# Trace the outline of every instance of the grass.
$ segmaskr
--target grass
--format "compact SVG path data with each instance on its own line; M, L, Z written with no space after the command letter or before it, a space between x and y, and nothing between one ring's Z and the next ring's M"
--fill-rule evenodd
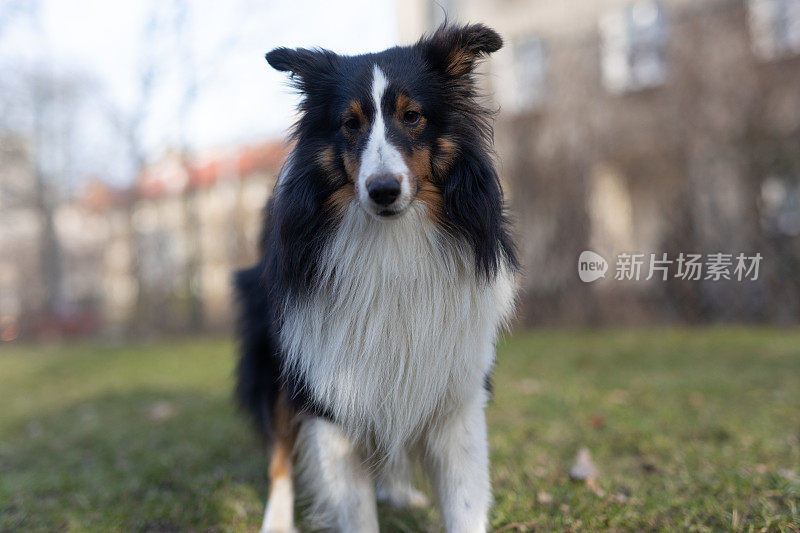
M800 531L800 331L770 329L687 329L628 331L549 331L515 335L500 345L495 398L488 411L495 501L491 527L505 531L594 530ZM257 441L229 402L234 349L228 341L202 339L120 347L86 344L67 347L6 346L0 349L0 530L39 531L252 531L258 529L266 493L265 459ZM383 531L438 531L442 527L435 509L405 512L381 508ZM594 484L570 481L568 471L579 447L588 447L600 472Z

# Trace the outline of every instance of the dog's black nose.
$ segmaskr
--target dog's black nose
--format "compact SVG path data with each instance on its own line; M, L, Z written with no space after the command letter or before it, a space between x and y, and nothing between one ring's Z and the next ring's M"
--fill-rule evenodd
M367 190L370 198L377 204L385 207L390 205L399 197L401 190L400 182L396 177L387 175L388 176L380 176L373 179L367 184Z

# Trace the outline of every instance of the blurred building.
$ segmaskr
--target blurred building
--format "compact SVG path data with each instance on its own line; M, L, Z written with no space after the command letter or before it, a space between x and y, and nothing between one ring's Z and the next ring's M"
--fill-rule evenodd
M56 312L48 311L41 282L43 265L41 212L29 202L14 202L15 195L0 196L0 249L0 333L10 340L18 335L53 336L105 333L115 335L224 330L232 324L231 277L233 270L255 261L263 207L285 156L285 143L276 142L196 154L188 164L180 154L171 153L146 168L132 188L118 190L98 181L91 182L79 197L57 203L53 215L58 244L60 291ZM22 186L32 182L23 146L4 142L7 153L4 162L3 191L13 182Z
M139 278L134 283L146 289L137 292L139 310L150 309L149 316L159 316L153 329L164 330L163 325L178 317L174 328L180 330L188 322L192 329L225 329L232 322L231 279L233 271L256 260L258 238L261 227L261 214L286 154L284 143L280 141L264 145L220 152L210 152L194 158L191 166L184 165L179 154L171 154L146 170L137 187L139 199L132 210L132 233L136 235L138 259L129 279ZM129 233L121 231L118 238L123 242Z
M30 207L29 199L32 195L31 169L28 162L28 146L24 139L8 135L0 138L0 166L2 166L2 187L0 187L0 340L13 340L19 335L19 319L22 315L30 313L45 297L41 283L36 283L29 273L36 269L40 261L39 251L35 244L41 231L41 222L35 210Z
M800 0L407 0L397 3L401 37L409 44L445 20L482 22L500 31L507 45L483 65L480 80L498 113L495 132L501 172L513 209L524 270L521 315L527 324L576 324L727 320L797 323L800 312ZM287 152L282 142L192 154L170 153L145 168L134 185L122 191L94 180L77 198L46 187L26 139L0 134L0 341L27 334L152 333L228 329L232 320L230 277L233 270L255 260L262 208ZM758 281L658 279L614 280L614 259L619 253L667 254L673 259L680 253L759 253L764 257ZM597 251L611 263L605 279L586 285L577 276L577 259L583 250Z
M800 0L493 0L417 0L398 2L400 33L410 43L442 22L445 10L450 21L485 23L502 33L507 45L485 63L482 82L500 107L495 133L503 178L511 198L525 271L523 305L526 323L587 323L720 320L763 320L796 322L800 316L800 14ZM611 262L608 278L613 278L613 258L621 252L666 253L760 252L765 259L757 282L660 280L618 281L607 279L587 286L577 277L577 259L582 250L598 251Z

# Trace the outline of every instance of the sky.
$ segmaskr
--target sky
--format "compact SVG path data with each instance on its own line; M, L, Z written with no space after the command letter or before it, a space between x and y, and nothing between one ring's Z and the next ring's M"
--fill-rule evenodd
M279 137L292 122L297 97L288 85L286 74L271 70L263 55L276 46L322 47L349 54L381 50L397 42L396 3L392 0L359 0L337 1L315 0L243 0L227 1L193 0L188 2L190 13L188 24L195 75L203 81L194 106L190 109L186 137L197 150L228 146ZM39 64L58 72L78 72L92 79L97 88L95 97L127 113L138 102L137 73L149 48L144 28L154 9L168 12L167 2L132 0L40 0L38 13L14 17L0 27L0 64ZM178 75L189 63L176 58L176 44L170 41L169 31L161 31L161 47L155 52L162 66L144 135L147 147L153 157L177 140L176 119L183 85ZM35 0L15 0L22 6Z

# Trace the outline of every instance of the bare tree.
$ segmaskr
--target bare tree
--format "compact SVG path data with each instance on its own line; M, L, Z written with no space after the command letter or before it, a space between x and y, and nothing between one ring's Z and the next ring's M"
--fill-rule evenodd
M210 57L199 57L192 40L199 5L181 0L167 2L153 2L149 8L141 31L139 63L134 78L137 97L133 105L127 110L111 103L107 104L108 114L127 152L133 181L144 172L151 154L145 140L153 114L154 102L162 96L161 90L165 84L171 84L178 93L175 109L176 132L173 141L182 167L189 180L182 199L186 251L182 277L187 327L193 330L201 329L204 322L202 295L202 255L200 232L200 215L197 210L197 192L191 183L195 157L189 134L189 122L199 98L213 80L220 65L239 41L239 35L232 31L226 35ZM136 288L137 299L133 327L138 330L146 329L155 308L164 307L162 291L151 291L147 286L139 254L135 252L132 256L131 272ZM127 205L129 222L128 239L135 251L143 251L142 239L133 226L133 214L136 198L131 196ZM239 2L238 7L247 7Z
M58 203L71 192L69 188L78 170L74 155L75 132L84 99L91 90L91 81L76 72L56 73L39 64L31 68L6 68L4 74L5 79L14 79L5 87L14 89L3 92L7 105L14 108L15 114L4 126L6 137L20 139L16 151L25 153L7 154L8 157L25 157L29 179L13 179L9 175L0 180L5 204L9 206L34 209L40 222L39 251L39 262L45 297L42 310L52 315L59 313L63 305L62 251L55 227L54 214Z
M157 43L162 29L159 23L158 11L154 3L148 12L141 30L139 59L135 70L133 83L136 89L135 102L127 109L111 101L105 102L105 112L122 145L129 162L130 175L129 180L132 184L143 172L148 162L148 155L144 140L146 124L150 116L152 103L157 94L156 90L157 80L161 72ZM130 323L131 333L145 333L148 327L151 304L143 275L140 255L141 245L139 236L134 225L134 213L137 198L135 192L122 199L126 222L125 239L131 248L129 269L135 286L135 303Z

